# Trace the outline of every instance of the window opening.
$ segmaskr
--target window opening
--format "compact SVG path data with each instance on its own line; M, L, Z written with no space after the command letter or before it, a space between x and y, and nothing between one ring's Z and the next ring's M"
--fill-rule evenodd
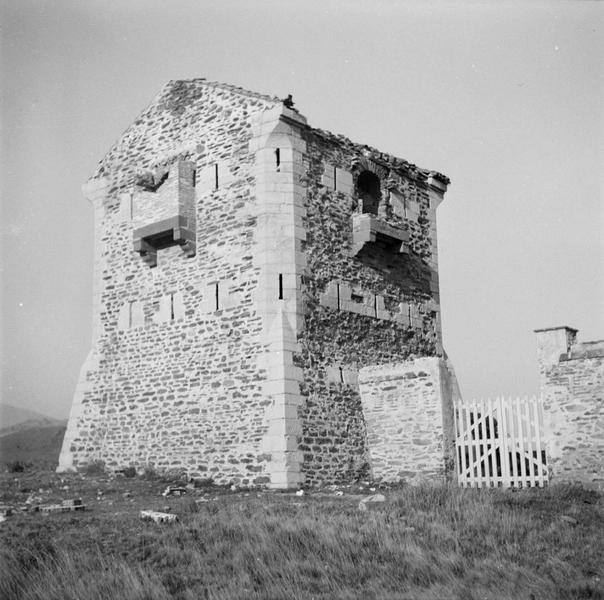
M341 366L337 367L339 368L340 382L343 383L344 383L343 370Z
M219 186L219 178L218 169L218 165L216 162L215 167L215 189L217 190Z
M280 167L280 149L276 147L275 151L276 167L278 171Z
M215 310L219 310L219 285L217 282L215 285Z
M356 194L360 201L361 213L368 213L377 215L381 197L381 187L379 177L370 171L364 171L357 177L356 188Z
M333 173L334 191L338 190L337 189L337 171L335 165L333 168Z
M339 282L336 286L337 294L337 307L339 311L341 308L340 289L340 285Z
M279 274L278 281L279 286L278 299L283 299L283 275L281 274Z
M174 320L175 318L174 307L174 293L170 294L170 316L171 320Z

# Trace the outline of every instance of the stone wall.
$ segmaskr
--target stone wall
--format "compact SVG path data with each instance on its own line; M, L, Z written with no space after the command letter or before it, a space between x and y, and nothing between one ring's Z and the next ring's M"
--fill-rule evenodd
M266 324L255 309L260 270L255 259L257 245L255 180L256 157L249 145L256 134L254 114L281 104L269 98L201 81L171 82L109 152L85 190L95 209L94 331L92 349L80 375L59 466L61 470L81 467L91 460L102 459L109 468L150 465L158 469L183 468L192 476L211 477L221 483L268 484L270 455L262 450L267 431L267 400L263 387ZM188 257L177 244L157 250L157 266L151 269L133 249L133 231L141 222L152 223L165 216L149 201L149 192L137 185L141 173L168 168L166 203L179 161L189 161L195 165L196 254ZM178 205L178 199L171 197L171 206Z
M411 356L435 356L442 352L440 331L435 211L447 187L406 163L395 163L392 158L323 131L313 130L308 133L306 163L307 196L305 253L307 265L304 278L305 319L300 338L302 349L299 365L303 370L302 392L306 401L299 411L302 424L301 449L304 453L303 467L307 483L332 482L354 479L366 475L369 462L366 439L366 427L357 378L359 370L365 366L403 361ZM360 200L355 185L361 172L376 173L381 183L381 202L375 220L386 234L393 232L388 244L375 239L381 233L354 238L358 218L375 218L361 212Z
M359 375L361 400L367 431L368 456L372 478L390 482L403 480L410 483L444 481L454 475L454 446L453 397L457 392L457 385L451 368L444 359L436 357L425 357L398 363L362 368Z
M577 343L576 338L577 331L567 327L536 330L542 396L544 404L544 419L547 459L552 483L581 483L587 486L604 490L604 341Z

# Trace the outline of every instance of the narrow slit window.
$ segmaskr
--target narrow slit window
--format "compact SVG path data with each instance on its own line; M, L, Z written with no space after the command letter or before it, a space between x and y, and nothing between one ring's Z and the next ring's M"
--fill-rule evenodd
M217 282L215 285L215 310L219 310L219 285Z
M174 307L174 293L170 294L170 316L171 320L174 320L175 318Z
M337 367L339 368L340 382L343 383L344 383L343 370L341 366Z
M378 308L377 295L374 295L374 314L377 319L378 316Z
M338 190L337 189L337 171L335 166L334 165L333 172L333 181L334 191Z
M277 171L279 171L281 162L280 159L280 148L276 148L275 151L275 155L276 165Z
M129 303L128 322L128 328L131 328L133 324L133 311L134 301L130 301Z
M215 166L215 189L217 190L219 187L219 178L218 167L218 163L216 163Z
M279 273L278 280L278 299L283 299L283 275Z
M340 285L339 282L336 286L337 294L337 307L339 311L341 308L340 289Z

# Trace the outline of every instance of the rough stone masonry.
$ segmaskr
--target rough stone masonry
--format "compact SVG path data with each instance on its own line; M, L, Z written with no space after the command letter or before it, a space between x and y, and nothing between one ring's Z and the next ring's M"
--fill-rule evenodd
M442 357L436 226L436 210L446 192L448 177L308 125L302 114L281 100L223 84L198 79L169 82L109 151L83 189L95 212L93 330L92 347L79 376L58 470L80 469L91 461L102 460L111 470L126 467L185 470L191 477L211 478L218 483L286 488L349 480L366 475L388 479L445 476L447 449L452 442L452 370ZM409 419L410 412L424 418Z
M543 400L546 451L552 481L560 483L581 483L587 487L604 490L604 340L578 343L576 329L563 326L536 330L537 354L539 363L541 395Z

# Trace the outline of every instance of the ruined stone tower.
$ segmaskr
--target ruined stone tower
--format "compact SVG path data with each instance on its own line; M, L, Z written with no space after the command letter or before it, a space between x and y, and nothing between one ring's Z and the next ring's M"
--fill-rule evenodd
M412 439L416 449L424 446L426 455L409 457L419 472L442 472L448 438L450 382L442 356L435 213L449 182L445 176L308 125L303 115L278 99L199 79L169 82L113 146L83 188L95 211L93 345L80 373L58 470L76 469L100 459L110 468L151 465L157 469L184 469L191 477L210 477L220 483L290 487L355 478L371 468L385 476L412 476L413 472L388 455ZM403 422L410 413L417 415L412 424Z

